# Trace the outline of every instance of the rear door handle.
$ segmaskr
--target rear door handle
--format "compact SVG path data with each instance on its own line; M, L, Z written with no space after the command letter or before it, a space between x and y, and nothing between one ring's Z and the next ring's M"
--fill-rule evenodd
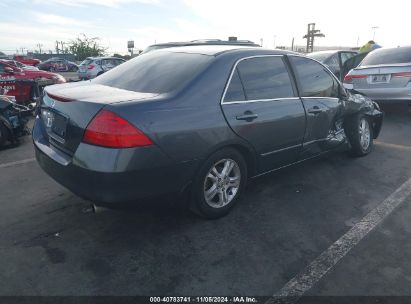
M318 114L322 112L323 112L323 110L317 106L315 106L307 111L309 112L307 113L314 114Z
M236 116L236 119L239 120L244 120L250 122L259 117L258 116L257 114L249 113L245 112L247 113L244 113L244 115Z

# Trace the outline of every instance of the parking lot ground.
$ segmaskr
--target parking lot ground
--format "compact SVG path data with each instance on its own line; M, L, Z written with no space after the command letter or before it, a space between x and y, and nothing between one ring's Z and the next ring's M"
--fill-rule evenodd
M252 181L238 205L227 217L218 220L208 221L197 218L178 206L178 200L173 199L136 202L135 207L94 214L86 211L88 204L49 178L32 159L34 155L30 139L26 138L20 147L0 151L0 283L0 295L237 295L266 296L274 294L411 177L411 111L388 112L381 136L375 144L373 153L363 158L353 158L344 153L331 154L319 159L301 164ZM403 203L344 257L306 293L312 295L411 295L411 265L407 258L411 249L407 241L411 235L411 199L407 198ZM4 165L19 160L29 161L12 165Z
M59 72L59 74L60 74L65 78L67 82L72 81L78 81L79 79L77 73L78 72Z

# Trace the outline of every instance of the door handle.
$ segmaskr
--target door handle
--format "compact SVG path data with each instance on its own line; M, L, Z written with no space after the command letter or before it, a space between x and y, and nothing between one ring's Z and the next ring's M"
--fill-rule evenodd
M258 115L247 111L247 112L244 113L244 115L236 116L236 119L239 120L244 120L248 122L250 122L259 117L258 116Z
M314 114L318 114L322 112L323 112L323 110L317 106L315 106L307 111L309 112L307 113Z

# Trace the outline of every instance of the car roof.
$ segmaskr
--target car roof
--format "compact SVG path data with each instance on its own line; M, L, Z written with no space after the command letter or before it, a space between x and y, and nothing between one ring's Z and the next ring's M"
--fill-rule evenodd
M103 56L101 57L87 57L86 59L96 60L107 59L119 59L124 60L123 58L108 56Z
M201 39L197 40L187 41L171 42L154 44L149 46L149 47L162 46L170 47L177 46L181 46L200 45L239 45L258 46L259 48L259 45L249 40L236 40L232 41L228 40L212 39Z
M185 53L202 54L204 55L217 56L221 54L232 53L234 52L239 53L243 52L244 53L268 54L272 55L293 54L298 54L293 52L280 50L266 49L260 47L256 47L233 45L192 45L190 46L174 47L155 50L155 52L164 52Z

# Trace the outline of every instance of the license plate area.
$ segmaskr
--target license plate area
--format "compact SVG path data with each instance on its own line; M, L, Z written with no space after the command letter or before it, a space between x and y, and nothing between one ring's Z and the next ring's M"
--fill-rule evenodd
M391 75L389 74L382 74L378 75L371 75L370 78L370 83L376 84L380 84L389 83L390 81Z
M52 138L61 143L65 142L66 135L68 122L69 118L56 111L50 109L46 109L42 108L41 113L42 119L46 127L47 131L47 132Z

